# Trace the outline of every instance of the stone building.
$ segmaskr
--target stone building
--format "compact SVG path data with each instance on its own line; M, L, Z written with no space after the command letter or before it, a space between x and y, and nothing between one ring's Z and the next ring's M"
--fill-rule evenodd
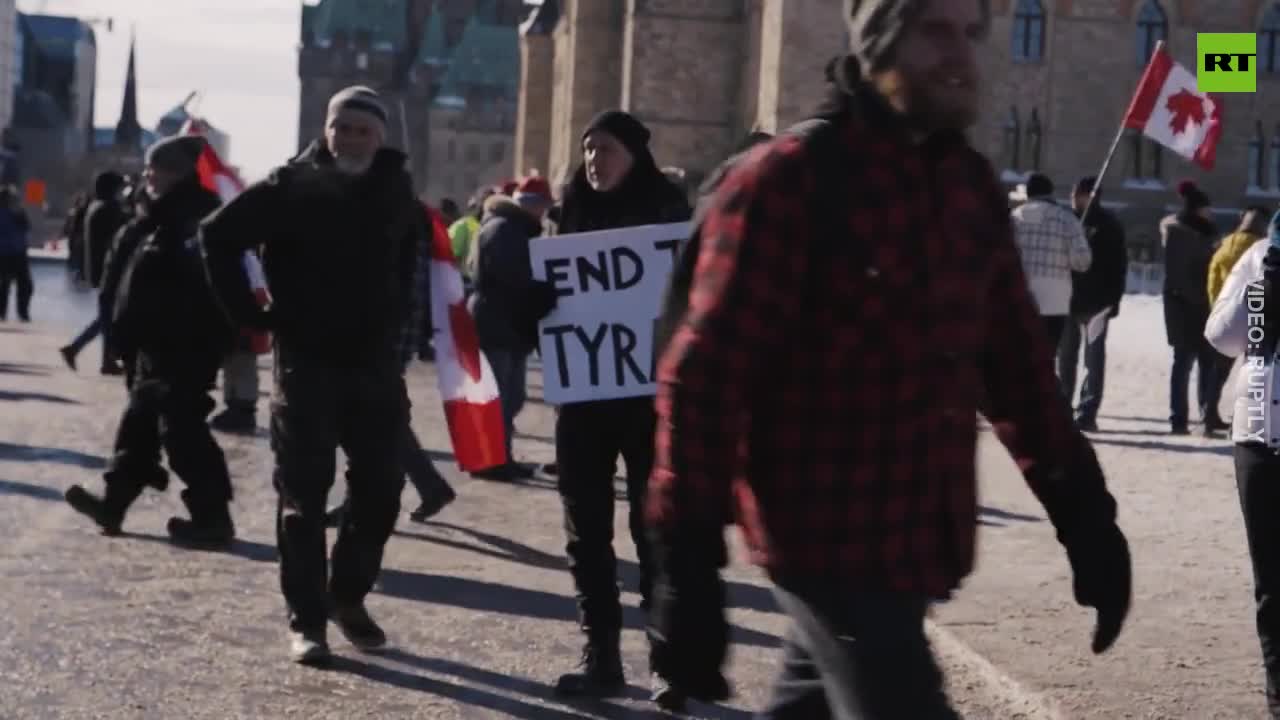
M1225 96L1225 128L1214 171L1204 173L1189 162L1132 134L1124 136L1107 175L1105 196L1127 221L1134 255L1155 254L1155 221L1178 201L1172 188L1183 178L1196 179L1213 197L1223 225L1232 224L1238 209L1250 204L1275 205L1280 196L1280 27L1280 2L1269 0L992 0L993 26L980 54L986 94L982 119L971 135L1011 187L1034 169L1048 174L1064 192L1080 176L1098 172L1152 48L1163 38L1176 60L1194 69L1196 32L1258 32L1259 92ZM589 118L600 109L619 106L634 113L654 130L653 148L659 163L685 167L694 180L716 164L752 127L774 132L802 118L819 97L823 64L848 46L840 0L534 0L521 34L521 89L516 142L516 171L543 167L552 178L563 179L578 160L578 135Z
M335 91L355 83L378 88L391 111L388 142L408 152L417 187L437 203L442 193L464 195L471 191L460 187L472 178L487 183L509 174L516 91L517 26L523 12L520 0L320 0L319 4L303 5L299 57L300 93L299 143L303 146L322 135L327 102ZM484 147L479 156L487 161L498 140L504 144L504 157L498 162L469 161L472 146ZM454 147L454 160L447 154Z

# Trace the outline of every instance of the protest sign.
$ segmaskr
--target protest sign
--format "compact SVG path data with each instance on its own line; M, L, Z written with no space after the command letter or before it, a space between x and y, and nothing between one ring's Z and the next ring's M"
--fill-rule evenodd
M679 246L686 240L691 229L689 223L671 223L539 238L530 243L533 277L553 282L558 296L557 308L541 322L539 346L544 370L543 398L552 404L654 395L656 362L653 337L664 293Z

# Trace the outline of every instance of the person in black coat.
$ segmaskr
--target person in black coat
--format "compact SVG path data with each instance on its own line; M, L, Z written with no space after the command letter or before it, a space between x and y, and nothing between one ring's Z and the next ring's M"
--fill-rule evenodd
M559 408L555 431L560 493L565 514L569 567L576 586L581 630L586 634L581 672L566 674L557 683L557 691L565 695L608 695L624 687L620 645L622 618L613 541L614 474L619 454L625 462L630 528L640 567L640 592L643 608L649 608L653 569L642 512L654 459L655 413L652 396L623 399L569 403ZM596 117L581 135L585 161L577 170L563 198L557 232L562 234L687 221L692 213L685 194L661 173L648 147L650 131L630 114L610 110Z
M1229 428L1219 415L1218 404L1221 388L1216 381L1219 356L1203 336L1209 312L1207 287L1209 265L1219 239L1218 230L1212 222L1209 197L1191 181L1184 181L1177 187L1184 207L1177 213L1163 219L1159 225L1165 257L1165 273L1163 293L1163 306L1168 342L1173 351L1170 385L1170 419L1171 435L1188 435L1188 388L1192 367L1199 365L1197 396L1206 435Z
M416 278L422 234L427 232L427 216L415 196L404 153L384 147L388 114L378 93L366 87L351 87L330 99L324 136L263 181L251 186L205 223L201 234L208 270L226 308L240 325L273 331L275 388L270 424L275 461L274 484L279 496L276 525L282 590L289 609L290 658L303 665L328 663L327 623L331 618L349 641L366 651L384 646L388 638L363 605L380 571L384 547L395 527L404 483L403 446L410 410L403 374L403 349L416 346L405 335L423 326ZM336 448L342 447L348 460L349 511L344 513L330 564L326 557L326 500L335 479ZM249 249L259 250L272 304L264 311L251 293L241 257Z
M1076 411L1076 424L1084 431L1097 431L1096 421L1103 395L1105 378L1107 323L1119 314L1119 307L1124 294L1128 270L1128 256L1123 225L1113 213L1102 206L1100 189L1094 204L1082 221L1093 259L1087 272L1072 272L1072 293L1069 319L1060 342L1058 358L1058 376L1069 404L1074 400L1080 348L1084 344L1084 363L1086 374L1080 392L1080 401ZM1081 217L1087 207L1096 182L1094 177L1080 179L1074 190L1072 204L1077 217ZM1088 337L1089 321L1105 311L1102 329L1091 342Z
M118 231L128 222L129 215L123 203L122 191L125 184L124 176L111 171L100 173L95 180L95 199L88 207L83 225L83 236L81 247L84 254L83 266L89 286L100 290L106 270L106 260ZM107 319L100 315L69 344L59 350L67 366L75 371L77 358L82 349L103 331ZM118 376L122 371L112 351L108 336L103 335L101 367L102 374Z
M512 452L514 421L526 401L527 357L537 346L538 322L555 307L555 291L550 282L533 280L530 256L530 241L542 234L542 220L553 202L549 185L543 178L535 176L522 180L514 196L494 195L486 200L484 221L475 239L477 259L473 281L475 288L467 304L475 319L480 346L495 374L503 411L508 462L502 466L473 473L476 477L504 481L530 477L534 474L528 468L515 462Z
M207 425L207 418L214 405L210 395L219 365L230 346L234 328L227 323L208 284L195 241L199 222L220 205L220 199L201 185L194 169L205 140L192 135L160 141L149 150L146 167L148 192L154 199L148 216L131 229L139 244L122 271L110 321L110 338L134 362L127 405L118 427L114 452L104 476L106 491L101 498L76 485L66 491L66 501L76 510L94 520L107 535L119 534L126 512L147 486L166 490L169 478L160 463L162 447L167 455L169 466L187 487L181 494L191 518L173 517L168 524L169 536L179 544L224 547L235 538L229 507L233 492L226 460Z

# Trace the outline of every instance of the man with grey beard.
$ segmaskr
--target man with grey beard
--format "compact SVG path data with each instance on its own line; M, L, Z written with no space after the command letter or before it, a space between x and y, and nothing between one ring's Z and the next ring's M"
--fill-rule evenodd
M277 524L281 585L289 610L292 660L308 665L328 661L327 621L331 618L349 641L365 652L383 647L388 640L363 605L379 573L384 547L394 528L404 481L400 443L410 413L400 360L407 329L421 327L416 281L421 270L418 254L427 219L414 194L403 153L384 147L388 114L375 90L354 86L337 93L329 103L325 135L265 180L251 187L204 224L201 235L209 273L226 309L241 325L273 331L275 384L270 426L276 462L273 481L279 495ZM325 503L335 475L335 451L340 446L347 457L348 506L333 549L331 570L326 560ZM264 311L255 302L240 260L245 250L260 251L273 306Z

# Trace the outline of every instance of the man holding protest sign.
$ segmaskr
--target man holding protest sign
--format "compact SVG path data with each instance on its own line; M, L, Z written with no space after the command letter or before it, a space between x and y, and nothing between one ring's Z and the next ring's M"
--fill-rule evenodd
M643 526L642 507L653 462L654 413L651 392L618 399L563 403L559 411L555 431L560 491L565 513L566 553L577 590L581 626L587 637L581 672L561 676L556 691L568 695L603 695L618 691L625 686L620 649L622 616L613 543L614 478L619 454L626 465L631 534L637 549L641 575L639 592L647 609L650 598L650 558ZM691 212L684 194L661 174L648 147L650 131L629 113L608 110L594 119L581 136L585 163L578 168L564 196L557 233L565 234L684 222ZM601 268L598 280L589 280L590 269L580 262L573 274L574 290L585 290L597 283L638 282L640 260L632 256L626 278L616 263L611 274ZM650 384L650 361L624 364L618 357L618 376L633 379L635 365L643 365L644 385ZM616 341L631 343L623 348L636 349L636 329L621 328L610 336ZM586 340L598 348L605 338L601 333ZM618 262L627 252L601 254ZM613 375L612 368L601 363L600 375Z
M978 111L976 44L990 26L988 4L980 0L845 0L853 53L831 65L829 95L818 115L830 125L820 139L788 133L749 154L723 179L698 227L703 242L689 295L689 307L659 365L657 455L648 508L658 568L651 611L652 660L667 679L693 697L714 699L722 654L707 651L700 604L720 559L714 549L730 516L740 525L753 559L768 570L782 609L792 618L783 673L764 718L957 720L923 629L929 602L949 595L972 568L976 519L976 413L981 410L1018 462L1068 552L1077 602L1099 610L1093 652L1109 649L1121 630L1130 601L1130 559L1100 465L1058 392L1049 342L1023 273L1002 190L989 164L964 138Z

